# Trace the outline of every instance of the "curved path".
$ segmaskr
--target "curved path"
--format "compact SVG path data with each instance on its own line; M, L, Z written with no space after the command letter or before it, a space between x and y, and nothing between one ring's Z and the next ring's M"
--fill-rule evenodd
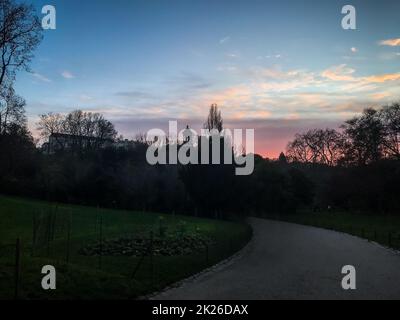
M349 235L317 228L281 222L251 218L250 222L254 230L254 238L244 251L241 257L216 270L204 274L195 279L186 281L180 287L171 289L158 295L152 299L175 299L179 300L202 299L230 300L237 299L400 299L400 255L378 245ZM344 265L352 265L357 269L356 277L357 289L345 291L341 286L342 277L341 270Z

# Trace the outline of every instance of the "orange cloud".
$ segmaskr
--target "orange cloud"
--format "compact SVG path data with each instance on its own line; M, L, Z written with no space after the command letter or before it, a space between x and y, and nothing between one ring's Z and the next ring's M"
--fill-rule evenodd
M355 79L352 74L356 71L355 70L347 67L345 63L341 65L323 71L321 75L325 78L326 78L333 81L354 81Z
M208 101L208 104L212 103L216 103L220 105L232 104L239 105L245 103L249 101L251 97L251 91L245 86L237 86L222 90L218 92L212 93L206 96L204 100Z
M400 79L400 73L393 73L395 74L390 74L376 75L363 78L365 82L370 83L382 83L388 81L395 81Z
M375 100L380 100L384 99L388 97L390 97L390 93L384 92L380 93L375 93L370 95L371 98Z
M393 39L383 40L379 42L380 45L391 46L400 46L400 38L395 38L397 39Z

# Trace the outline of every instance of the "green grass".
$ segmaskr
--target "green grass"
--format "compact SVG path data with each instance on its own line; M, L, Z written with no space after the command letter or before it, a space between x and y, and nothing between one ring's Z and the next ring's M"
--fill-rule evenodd
M294 223L313 226L342 232L350 234L373 241L377 242L383 245L397 249L400 249L400 216L390 215L377 215L356 213L338 212L321 212L319 213L305 212L293 214L283 214L270 217L271 218Z
M14 281L15 269L15 239L20 238L21 249L20 277L18 299L131 299L150 293L191 275L228 257L245 245L251 236L251 229L245 223L221 221L174 215L166 215L143 212L134 212L50 203L39 201L0 196L0 299L13 299L15 287ZM156 234L159 232L160 218L170 234L200 234L214 239L208 249L181 256L147 256L139 265L140 257L115 256L84 256L79 254L79 249L88 244L98 242L100 237L100 217L102 217L102 239L109 239L120 237L150 237L150 233ZM41 288L41 268L46 264L55 265L57 272L57 290L45 291ZM36 238L42 240L33 247L33 221L45 221L48 216L53 216L54 234L51 241L44 240L43 228L37 232ZM133 270L139 266L135 277L131 277ZM68 230L70 230L70 241L68 242ZM67 250L69 252L67 264Z

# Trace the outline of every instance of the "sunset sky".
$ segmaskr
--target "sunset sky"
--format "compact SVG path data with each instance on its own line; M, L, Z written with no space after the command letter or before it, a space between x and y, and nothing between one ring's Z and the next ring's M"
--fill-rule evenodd
M77 109L100 112L116 124L117 130L129 138L153 128L167 128L169 119L178 121L182 127L189 124L196 129L205 121L210 104L217 103L221 109L227 128L255 128L256 152L275 158L295 133L316 127L337 127L340 122L370 106L377 106L400 99L400 1L379 1L375 0L351 1L281 1L205 1L141 1L123 0L105 1L46 0L33 2L39 13L43 5L52 4L57 8L57 30L44 31L44 40L36 52L32 65L32 73L18 73L16 85L17 92L26 99L30 128L34 129L38 114L50 112L67 112ZM343 30L341 26L341 7L351 3L357 10L357 30Z

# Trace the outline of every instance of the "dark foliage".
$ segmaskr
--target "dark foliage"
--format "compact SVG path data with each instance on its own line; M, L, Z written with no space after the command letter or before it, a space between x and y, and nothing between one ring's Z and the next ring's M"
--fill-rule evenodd
M79 152L66 148L50 154L38 150L24 123L10 122L7 127L0 135L0 192L34 197L56 202L66 202L96 206L176 213L222 218L230 214L257 215L295 212L302 209L321 211L328 208L364 212L387 213L398 213L400 208L400 162L396 156L397 140L396 122L391 117L390 128L379 124L381 114L397 111L398 105L380 112L367 111L359 119L346 122L344 135L331 131L310 131L303 141L316 143L316 147L306 150L316 152L316 156L311 156L309 161L293 161L294 152L287 157L282 153L278 160L269 160L255 154L255 166L253 174L248 176L235 176L235 165L149 165L146 160L147 143L143 139L122 146L115 144L105 147L83 149ZM223 154L225 140L221 139L221 159ZM349 153L360 156L355 158L349 157ZM296 149L297 154L302 154L301 149ZM198 153L199 161L201 157L201 148ZM385 151L388 144L391 152ZM366 130L362 134L356 130ZM346 148L338 152L339 147ZM302 147L300 142L295 147Z

